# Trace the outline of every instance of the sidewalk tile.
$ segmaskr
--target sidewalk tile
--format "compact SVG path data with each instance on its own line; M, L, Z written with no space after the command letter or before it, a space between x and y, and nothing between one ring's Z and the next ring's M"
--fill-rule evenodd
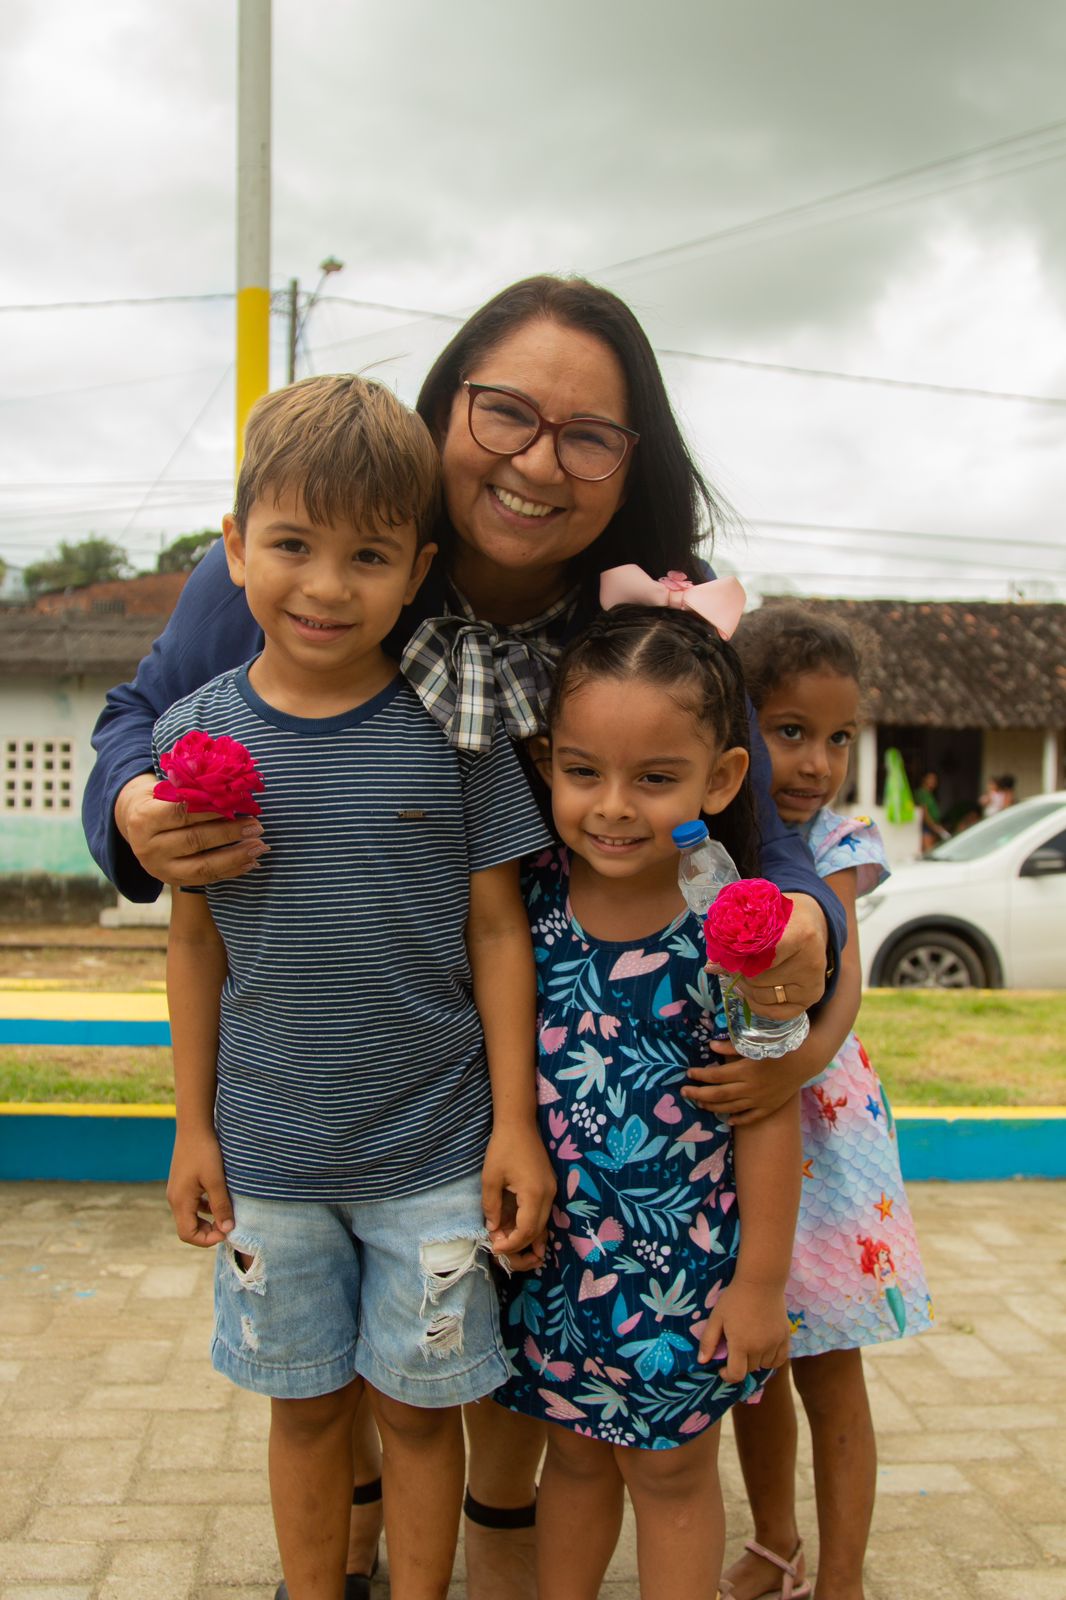
M118 1550L99 1591L99 1600L144 1600L148 1595L163 1600L188 1600L192 1593L198 1554L195 1546L164 1543L130 1546Z
M85 1586L57 1586L52 1584L27 1586L19 1584L0 1588L0 1600L92 1600L92 1588Z
M1066 1593L1066 1567L1059 1566L1055 1571L1044 1568L1016 1569L1011 1575L1011 1582L1017 1586L1009 1592L1020 1600L1062 1600ZM1003 1572L987 1571L976 1573L979 1600L1005 1600Z
M66 1412L38 1412L27 1410L5 1416L4 1431L11 1437L25 1436L31 1440L93 1438L127 1439L142 1437L149 1419L146 1414L126 1411L96 1411L74 1410Z
M98 1537L105 1535L109 1543L187 1541L198 1542L202 1532L196 1520L189 1517L185 1508L176 1506L158 1507L125 1504L109 1508L104 1516L97 1507L68 1503L40 1509L28 1527L29 1538L60 1547L65 1540L87 1540L93 1533Z
M38 1582L53 1584L92 1579L101 1564L105 1549L101 1544L66 1542L51 1544L25 1540L7 1542L3 1549L3 1565L6 1582Z
M227 1508L206 1521L209 1532L204 1545L202 1575L206 1584L223 1585L228 1582L246 1585L251 1581L266 1584L273 1579L276 1584L279 1568L270 1509L264 1506Z
M884 1463L951 1461L965 1463L970 1461L1013 1459L1020 1455L1020 1447L1010 1433L990 1431L972 1432L921 1432L917 1434L899 1434L878 1430L878 1457Z
M63 1444L40 1497L43 1505L90 1504L112 1506L122 1503L126 1497L140 1447L140 1441L94 1440Z
M147 1470L177 1470L185 1468L208 1471L233 1462L233 1451L227 1440L227 1426L215 1415L176 1413L155 1414L149 1418L142 1461ZM260 1465L265 1458L260 1451Z
M914 1495L964 1494L972 1492L972 1486L958 1468L950 1463L923 1462L881 1465L878 1470L878 1493Z

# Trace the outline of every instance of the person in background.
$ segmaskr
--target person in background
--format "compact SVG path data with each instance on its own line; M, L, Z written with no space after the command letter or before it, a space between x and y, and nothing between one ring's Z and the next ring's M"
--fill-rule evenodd
M979 799L983 817L991 817L1013 804L1015 799L1015 777L1010 774L1004 774L998 777L993 777Z
M914 793L915 804L920 808L921 834L921 849L923 854L934 848L936 844L949 837L949 831L943 824L937 792L939 781L937 774L931 770L925 773Z

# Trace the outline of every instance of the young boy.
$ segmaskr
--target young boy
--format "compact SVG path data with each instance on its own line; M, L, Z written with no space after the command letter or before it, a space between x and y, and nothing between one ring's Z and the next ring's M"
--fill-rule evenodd
M425 541L439 503L439 459L425 426L383 387L352 377L312 378L262 399L250 415L234 513L222 522L229 569L264 632L263 653L169 708L154 728L156 759L191 729L245 744L263 776L262 819L270 850L247 876L174 897L167 979L175 1059L177 1134L168 1194L180 1238L199 1246L223 1245L216 1262L214 1366L239 1384L271 1396L270 1481L276 1528L290 1600L337 1600L343 1590L350 1501L352 1417L365 1379L383 1440L386 1519L394 1600L425 1600L448 1590L464 1479L460 1404L489 1394L506 1377L488 1251L529 1260L546 1221L555 1184L535 1127L533 962L516 861L549 839L502 727L484 757L455 754L382 645L424 577L436 548Z

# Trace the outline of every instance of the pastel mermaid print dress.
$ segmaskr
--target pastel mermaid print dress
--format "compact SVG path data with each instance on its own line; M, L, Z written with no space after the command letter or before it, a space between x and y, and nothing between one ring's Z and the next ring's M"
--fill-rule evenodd
M791 1355L799 1357L878 1343L927 1329L933 1314L913 1222L901 1174L896 1131L889 1100L857 1035L852 1032L829 1067L800 1092L803 1145L803 1177L796 1239L787 1295L792 1330ZM858 894L870 893L888 874L884 848L875 824L867 817L844 818L823 807L805 831L820 876L855 868Z

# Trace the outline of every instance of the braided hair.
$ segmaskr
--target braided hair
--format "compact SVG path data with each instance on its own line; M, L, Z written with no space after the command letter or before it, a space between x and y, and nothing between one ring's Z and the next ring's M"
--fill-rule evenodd
M681 609L624 604L603 612L567 646L558 663L548 710L549 734L558 720L565 699L586 683L596 679L637 680L659 687L712 734L720 749L741 747L750 753L749 720L743 674L735 651L702 618ZM749 768L735 798L709 822L713 835L728 849L742 877L759 873L759 837Z

